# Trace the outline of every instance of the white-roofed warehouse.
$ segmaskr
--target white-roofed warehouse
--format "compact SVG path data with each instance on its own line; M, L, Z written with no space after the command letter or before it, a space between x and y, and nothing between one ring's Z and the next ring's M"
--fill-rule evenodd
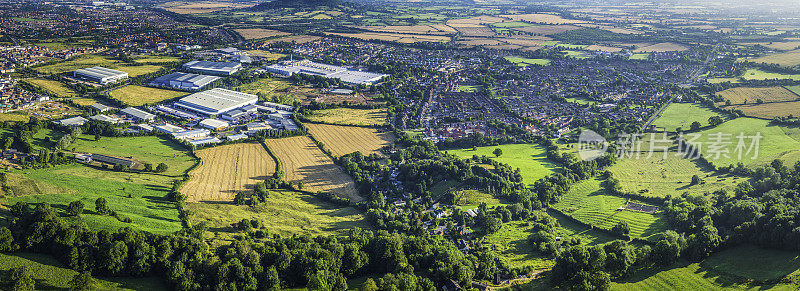
M73 74L76 78L86 79L90 81L98 83L104 85L128 78L128 73L120 71L97 66L94 67L75 70Z
M215 75L232 75L241 69L242 67L241 63L231 62L223 62L201 61L195 60L187 63L182 66L184 70L192 71L206 74Z
M219 79L221 77L188 73L176 72L174 73L168 74L154 79L150 84L154 86L168 87L185 90L200 90L205 86Z
M219 88L208 90L192 94L181 99L175 103L175 106L194 112L202 114L207 116L216 115L249 105L254 104L258 101L258 97L255 95Z

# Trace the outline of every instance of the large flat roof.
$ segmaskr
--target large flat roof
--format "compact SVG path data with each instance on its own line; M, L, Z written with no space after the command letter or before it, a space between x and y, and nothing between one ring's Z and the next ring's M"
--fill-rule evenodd
M313 62L306 60L301 61L287 62L267 66L268 70L281 72L286 75L289 75L297 73L313 75L317 75L329 78L335 78L347 83L356 84L371 84L389 75L384 74L362 71L355 70L344 67L318 63Z
M174 81L187 82L192 84L196 86L204 86L214 81L219 79L221 77L213 76L196 74L179 72L168 74L154 79L153 82L168 85L170 81Z
M250 104L254 104L258 100L258 96L251 94L244 93L220 88L217 88L201 92L195 93L180 99L176 105L210 115L220 114L227 111Z
M127 75L127 73L120 71L97 66L93 67L75 70L75 73L81 75L88 76L100 79L120 76Z
M210 71L225 72L232 72L237 70L241 68L241 64L236 62L223 62L201 61L195 60L187 63L182 66L187 69L198 70Z

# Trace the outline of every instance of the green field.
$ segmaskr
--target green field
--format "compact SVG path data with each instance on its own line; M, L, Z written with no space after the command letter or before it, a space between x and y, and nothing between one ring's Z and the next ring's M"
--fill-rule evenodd
M506 200L502 198L498 198L493 195L492 194L477 190L469 190L465 190L455 191L456 201L456 205L463 207L467 209L479 206L482 203L486 203L490 207L503 204L507 204Z
M689 130L691 124L696 121L700 123L703 127L708 125L708 119L713 116L717 116L724 117L710 109L702 106L690 103L671 103L652 124L658 128L666 131L673 132L678 128L684 130Z
M517 66L525 67L531 65L549 65L551 61L548 59L536 59L517 57L505 57L505 59L512 63L519 65Z
M760 282L773 281L786 277L797 277L800 273L800 253L796 252L767 249L751 245L743 245L726 249L709 257L701 265L706 268L716 272L729 274L744 278L755 280Z
M330 109L316 110L306 117L310 121L330 124L364 126L378 126L386 124L387 113L385 109L363 109L341 108Z
M291 91L298 88L293 86L288 82L283 80L267 78L265 79L259 79L253 82L236 87L234 90L257 95L261 98L270 101L286 104L291 104L296 101L302 101L305 97L299 92Z
M510 28L523 27L538 26L537 24L533 24L519 21L512 21L508 22L502 22L490 24L490 26L494 27L503 28Z
M656 197L679 196L685 192L694 194L711 193L719 189L732 189L739 183L747 179L739 177L717 174L710 169L705 169L695 161L676 156L674 152L670 152L665 160L662 153L656 153L650 158L645 154L638 158L626 158L618 159L616 163L607 169L621 182L623 190L633 192L640 195ZM704 183L690 186L693 175L698 175Z
M593 101L581 98L574 97L570 97L568 98L564 98L567 100L565 101L577 103L583 105L592 103Z
M701 151L706 159L718 166L724 166L741 162L746 165L759 165L766 164L777 158L783 159L787 165L791 165L800 160L800 142L787 134L782 126L769 125L769 121L765 120L749 118L737 118L710 129L700 132L701 136L697 141L704 143ZM708 142L713 142L717 133L730 134L729 144L722 148L728 150L727 158L721 154L717 157L708 147ZM754 156L755 150L747 154L747 150L754 139L750 138L743 139L744 150L740 151L736 150L739 143L737 136L741 134L752 137L758 133L763 137L759 140L758 155ZM741 151L742 159L737 156Z
M649 54L647 53L636 53L638 54L634 54L629 57L630 60L647 60L649 56Z
M479 89L480 91L481 86L474 86L476 85L471 86L463 85L458 87L459 92L477 92Z
M79 69L90 67L99 66L122 71L128 73L130 77L133 77L149 73L155 72L163 68L163 67L155 65L124 65L121 61L115 60L102 56L88 54L86 55L81 55L65 61L33 68L36 71L43 74L59 74L73 71Z
M563 52L565 52L567 57L572 57L578 59L586 59L590 58L590 56L583 52L571 50L567 50Z
M171 99L187 95L188 94L184 92L146 87L132 85L128 85L110 92L111 97L124 103L131 106L141 106L147 104L152 104Z
M57 81L50 80L46 79L37 78L33 79L30 79L23 81L40 88L57 96L62 98L66 98L77 97L78 94L76 92Z
M351 207L344 207L329 203L310 195L291 191L282 190L278 191L272 191L266 202L254 208L249 206L240 206L224 203L191 203L187 205L193 215L191 219L194 223L207 222L214 240L230 240L234 232L230 225L245 218L259 220L271 234L278 234L288 236L295 234L307 234L320 235L341 233L349 229L357 227L364 229L370 229L369 223L363 217L359 211Z
M175 177L183 174L189 168L194 165L195 161L182 146L172 141L154 136L126 137L117 137L115 138L105 137L98 141L94 141L94 136L84 135L80 135L69 148L79 152L83 152L103 154L115 156L126 157L131 156L140 161L153 164L164 163L168 166L168 170L162 174Z
M553 208L573 217L579 221L601 228L610 229L620 221L627 222L630 227L632 238L654 239L657 233L668 229L667 220L660 214L653 214L630 211L617 211L618 208L626 204L627 199L617 196L605 195L600 185L601 181L597 178L576 182Z
M134 60L135 63L167 63L178 62L182 60L178 57L157 55L153 55L151 56L141 57Z
M490 157L496 161L507 164L513 168L519 168L524 182L527 184L532 184L539 179L557 171L557 165L550 161L546 156L546 151L541 146L530 144L505 144L507 145L479 147L475 150L470 148L466 149L448 150L447 152L463 159L471 158L473 155ZM492 152L499 147L503 153L500 157L496 157Z
M8 254L0 253L0 271L6 271L23 266L27 267L36 283L36 290L65 290L69 288L69 282L78 272L67 268L52 256L40 254L24 253L12 253ZM130 277L115 277L111 278L95 278L96 286L98 290L163 290L168 288L160 279L153 277L136 278Z
M174 203L167 201L165 197L170 189L167 185L149 184L138 181L124 182L107 178L103 175L88 177L82 172L111 172L93 169L80 165L69 165L45 169L12 171L8 178L15 195L23 195L8 197L1 201L6 205L11 205L18 202L37 203L47 202L62 212L71 201L80 200L85 204L83 220L90 228L113 230L125 227L156 233L170 233L182 228ZM94 201L101 197L106 198L109 207L123 217L131 218L133 223L124 223L113 217L94 214Z
M741 77L747 80L758 80L781 79L788 79L796 81L800 81L800 74L786 74L780 73L768 72L758 69L748 69Z

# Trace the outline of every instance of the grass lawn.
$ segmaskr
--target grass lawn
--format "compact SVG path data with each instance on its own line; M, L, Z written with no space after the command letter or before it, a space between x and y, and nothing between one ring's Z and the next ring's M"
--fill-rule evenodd
M490 207L503 204L507 204L505 199L495 197L494 195L477 190L468 189L455 192L456 200L456 205L469 208L476 207L482 203L486 203Z
M301 233L320 235L341 233L349 229L357 227L364 229L370 229L369 224L357 209L350 207L344 207L326 202L308 194L284 190L270 192L270 196L265 203L254 208L249 206L241 206L225 203L190 203L186 205L192 214L191 220L195 223L207 222L214 240L230 240L236 232L231 228L231 224L246 218L259 220L271 234L278 234L288 236Z
M567 98L564 98L567 100L565 101L577 103L583 105L588 104L594 102L594 101L584 99L582 98L571 97Z
M555 204L553 208L573 217L579 221L601 228L610 229L620 221L627 222L631 230L631 236L635 238L649 239L654 238L655 234L668 229L667 220L660 214L653 214L630 211L617 211L618 208L626 204L627 199L618 196L606 195L600 185L601 181L597 178L576 182L563 197L561 201Z
M114 69L128 73L130 77L135 77L137 76L155 72L160 70L164 67L156 65L133 65L129 66L118 66L114 67Z
M162 174L174 177L182 175L187 169L194 165L195 161L182 146L172 141L154 136L124 137L104 137L97 141L94 140L94 136L84 135L80 135L73 143L70 147L75 149L75 151L110 155L124 157L132 156L142 162L152 163L154 167L159 163L164 163L168 166L168 170Z
M647 53L636 53L638 54L634 54L629 57L630 60L647 60L649 56L649 54Z
M746 80L757 80L780 79L788 79L796 81L800 81L800 74L788 74L769 72L758 69L749 69L741 76Z
M519 66L524 67L531 65L549 65L551 61L548 59L534 59L518 57L505 57L505 59Z
M578 51L571 50L567 50L563 52L565 52L567 57L573 57L577 59L587 59L591 57L586 54L586 53Z
M787 134L782 126L769 125L769 121L765 120L749 118L738 118L725 122L716 127L700 132L701 136L698 141L703 143L701 151L707 160L718 166L723 166L740 162L746 165L760 165L769 163L775 159L783 159L786 165L791 165L800 160L800 142ZM730 134L730 143L721 150L728 150L727 157L721 154L718 157L709 150L708 143L713 141L711 136L718 133ZM746 149L750 146L753 139L749 138L744 138L744 146L745 150L741 151L737 151L738 139L735 137L741 134L748 136L755 136L758 132L762 138L760 139L758 150L747 154ZM738 156L739 152L743 153L741 161ZM754 155L757 151L758 155Z
M310 121L330 124L364 126L379 126L386 123L387 114L385 109L363 109L341 108L336 108L332 109L314 110L311 115L307 116Z
M507 164L512 167L520 169L523 180L526 184L532 184L539 179L557 171L557 165L547 159L545 149L540 146L532 144L505 144L507 145L480 147L475 150L471 149L463 149L451 150L445 151L464 159L470 158L474 155L481 156L487 156L498 162ZM499 147L503 153L500 157L496 157L492 152Z
M115 65L120 61L108 59L110 58L97 55L86 54L75 57L66 61L60 62L53 64L32 68L37 72L45 74L58 74L73 71L78 69L96 66L101 66L109 68L115 67Z
M732 189L739 183L748 179L726 175L718 175L709 169L705 169L696 161L685 159L670 152L665 160L659 152L648 158L646 153L638 158L633 157L618 159L616 163L608 168L621 183L624 191L636 192L641 195L657 197L679 196L685 192L696 194L710 193L719 189ZM696 185L690 185L692 175L698 175L704 183Z
M7 271L11 269L23 266L27 267L31 272L33 278L36 282L36 290L70 289L69 282L78 272L67 268L57 260L51 256L42 254L26 253L0 253L0 271ZM119 277L99 278L95 277L96 287L101 290L163 290L168 288L159 278L153 277L136 278L132 277Z
M24 111L12 111L14 112L4 113L0 113L0 122L5 121L11 121L28 122L30 119L31 115Z
M482 87L480 86L469 86L463 85L465 86L459 86L458 90L460 91L458 92L476 92Z
M46 202L62 212L71 201L81 200L85 206L83 220L90 228L113 230L123 227L127 227L155 233L169 233L181 229L181 224L174 203L167 201L165 197L169 190L168 186L162 185L116 181L102 177L89 178L76 173L87 171L100 171L80 165L67 165L45 169L12 171L9 175L9 183L17 196L13 196L3 199L3 204L11 205L17 202L38 203ZM124 223L111 216L96 215L94 211L95 200L101 197L105 198L110 208L122 216L132 219L133 223Z
M134 62L139 63L167 63L178 62L182 60L178 57L168 56L150 55L152 56L147 56L135 59Z
M702 106L690 103L672 103L667 107L653 123L656 127L673 133L679 127L684 130L688 130L693 122L697 121L703 126L707 126L709 117L718 116L724 117L710 109L706 108Z
M36 78L23 81L40 88L57 96L62 98L66 98L77 97L78 94L76 92L57 81L50 80L46 79Z
M724 250L714 254L701 263L702 266L718 273L725 273L762 282L767 281L780 279L788 276L793 277L800 275L800 253L797 252L767 249L751 245L743 245Z
M141 106L147 104L151 104L187 95L188 93L184 92L146 87L133 85L129 85L110 92L110 96L113 98L121 101L128 105L135 106Z

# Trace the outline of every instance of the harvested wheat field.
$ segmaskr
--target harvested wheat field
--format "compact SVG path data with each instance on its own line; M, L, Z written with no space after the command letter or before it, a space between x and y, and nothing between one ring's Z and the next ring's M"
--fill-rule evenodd
M759 99L763 102L785 102L798 100L799 96L785 88L776 86L777 87L740 87L727 89L716 94L733 104L750 104L757 103Z
M674 43L658 43L652 45L640 47L633 51L636 53L647 52L657 52L678 51L685 51L689 49L682 45Z
M379 149L390 144L394 139L393 135L388 132L382 132L378 129L361 127L320 124L309 124L305 124L309 128L310 132L316 139L324 144L326 148L330 150L334 156L339 156L358 151L365 155L375 153L379 153Z
M274 139L267 139L265 143L276 157L280 160L285 175L284 179L294 183L303 182L303 190L330 192L340 197L348 199L353 202L359 202L364 199L358 194L352 179L315 145L308 136L297 136L288 138Z
M500 15L503 17L508 18L514 21L521 21L534 23L551 24L568 24L583 23L586 21L570 19L566 19L562 17L557 15L547 14L521 14L519 15Z
M534 26L515 28L517 30L528 33L536 35L548 35L561 33L573 30L580 29L580 27L572 25L542 25L538 26Z
M246 29L236 29L234 30L242 36L246 40L258 39L279 36L284 36L290 34L285 32L275 30L258 28L248 28Z
M196 155L201 159L201 164L190 172L190 180L181 188L181 192L187 196L187 200L192 202L203 201L232 201L237 192L251 190L256 183L264 180L275 171L275 162L260 143L241 143L210 148L197 151Z

